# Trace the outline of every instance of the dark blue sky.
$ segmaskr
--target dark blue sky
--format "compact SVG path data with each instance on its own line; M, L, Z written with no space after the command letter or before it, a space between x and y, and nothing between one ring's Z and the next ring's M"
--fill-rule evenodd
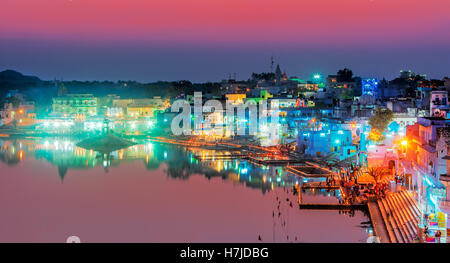
M270 71L270 57L274 56L275 62L280 63L281 69L290 75L308 79L313 73L334 74L340 68L347 67L353 70L354 74L364 77L384 77L391 79L397 76L400 69L410 69L417 73L426 74L434 79L450 75L450 45L425 45L414 47L406 45L396 46L373 46L333 47L325 45L317 46L278 46L266 44L252 45L234 45L222 46L217 44L199 45L190 44L170 45L140 45L124 43L120 44L109 43L105 44L71 43L51 41L1 39L0 44L0 69L14 69L27 74L36 75L44 79L62 78L66 80L134 80L147 82L159 80L175 80L188 79L196 82L221 80L226 77L228 72L236 72L238 79L247 79L252 72Z

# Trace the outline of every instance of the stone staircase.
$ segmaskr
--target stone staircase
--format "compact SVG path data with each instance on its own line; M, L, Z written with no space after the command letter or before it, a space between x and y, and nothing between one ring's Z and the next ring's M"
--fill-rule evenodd
M417 236L418 224L420 217L419 209L415 200L410 192L405 190L389 194L386 198L382 198L377 200L378 207L380 211L389 236L390 242L395 243L412 243Z

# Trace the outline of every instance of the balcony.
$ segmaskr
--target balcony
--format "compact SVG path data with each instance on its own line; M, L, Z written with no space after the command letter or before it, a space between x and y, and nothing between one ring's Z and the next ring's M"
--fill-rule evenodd
M441 174L440 177L440 181L441 181L445 182L450 183L450 175L448 174Z

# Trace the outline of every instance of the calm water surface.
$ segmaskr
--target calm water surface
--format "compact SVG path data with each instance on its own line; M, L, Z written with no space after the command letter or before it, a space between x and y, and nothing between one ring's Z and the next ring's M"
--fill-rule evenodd
M105 156L75 146L76 141L60 139L37 139L33 140L0 140L0 207L1 211L0 242L64 242L70 235L76 235L84 242L257 242L260 235L263 242L365 242L368 236L368 218L364 212L344 213L333 211L299 210L296 196L292 191L294 183L302 183L304 179L292 176L284 171L282 167L270 167L256 166L240 160L199 162L194 155L205 156L215 154L210 151L187 151L182 148L146 142ZM338 193L306 192L303 196L303 201L326 202L337 202Z

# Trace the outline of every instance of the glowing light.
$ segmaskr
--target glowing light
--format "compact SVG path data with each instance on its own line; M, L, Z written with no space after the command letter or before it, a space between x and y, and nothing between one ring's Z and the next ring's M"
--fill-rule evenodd
M439 205L438 204L437 198L434 196L430 196L430 199L435 206Z
M362 79L362 94L373 95L377 92L378 88L378 80L374 78L368 78L366 79Z
M57 140L56 142L55 140L54 145L56 149L57 151L59 147L59 144Z
M408 144L407 140L402 140L401 143L401 145L406 146L407 146L407 142Z
M429 184L427 185L434 186L434 184L430 181L428 177L424 177L425 181Z

